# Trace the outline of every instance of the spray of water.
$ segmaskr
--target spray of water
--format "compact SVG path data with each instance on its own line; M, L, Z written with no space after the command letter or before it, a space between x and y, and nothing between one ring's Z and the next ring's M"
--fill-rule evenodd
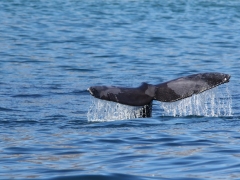
M111 121L125 119L129 119L142 117L142 114L146 111L146 107L138 106L130 106L117 103L109 101L102 100L90 97L92 98L92 102L87 114L88 121L95 122L107 121Z
M224 87L219 87L209 90L197 95L184 99L180 101L169 103L162 103L159 105L163 108L165 117L166 116L190 116L188 115L205 116L215 117L222 116L232 116L232 101L230 92L227 86L222 86Z
M217 116L232 116L232 101L230 92L227 86L222 86L224 87L215 88L194 96L184 99L180 101L168 103L160 103L160 106L163 110L163 116L187 116L191 115L216 117ZM146 107L138 106L130 106L108 101L97 99L92 97L91 103L91 107L90 105L87 115L88 121L94 121L98 122L105 121L112 121L117 120L137 118L142 117L143 112L146 111Z

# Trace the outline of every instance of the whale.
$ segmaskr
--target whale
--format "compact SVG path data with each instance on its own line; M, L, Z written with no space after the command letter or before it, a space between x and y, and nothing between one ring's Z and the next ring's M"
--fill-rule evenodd
M225 83L229 82L231 75L227 74L215 72L208 72L206 73L202 73L194 74L182 77L165 82L155 85L144 82L138 87L133 88L129 87L107 86L92 86L87 89L91 95L96 98L104 100L111 101L122 104L132 106L140 106L143 112L141 111L142 117L151 117L152 111L152 104L153 100L164 102L173 102L181 100L189 97L195 94L199 94L203 92Z

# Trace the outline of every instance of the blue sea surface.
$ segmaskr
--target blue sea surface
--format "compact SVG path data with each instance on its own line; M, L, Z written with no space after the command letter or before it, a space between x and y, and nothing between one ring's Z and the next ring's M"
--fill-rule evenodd
M75 179L128 180L149 179L180 179L189 180L218 179L240 179L240 66L240 0L190 0L184 1L144 0L6 0L0 0L0 179L47 179L52 180ZM93 99L86 89L94 85L110 85L134 87L138 86L143 82L158 84L182 76L203 72L220 72L230 74L231 78L226 88L230 91L232 102L230 115L222 116L189 115L185 116L165 116L159 102L154 103L152 118L143 118L96 122L88 121L87 115Z

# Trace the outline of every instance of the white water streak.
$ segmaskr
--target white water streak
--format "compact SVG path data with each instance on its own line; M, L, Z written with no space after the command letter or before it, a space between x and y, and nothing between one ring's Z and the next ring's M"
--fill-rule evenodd
M140 110L144 107L134 106L130 106L117 103L109 101L102 100L94 98L92 98L92 103L88 111L87 115L88 121L94 122L109 121L137 118L141 117L140 112Z
M204 116L212 117L225 116L232 116L232 101L230 92L228 88L228 87L218 87L211 90L206 91L200 94L184 99L180 101L169 103L161 103L161 107L163 108L165 117L166 116L187 116L191 115Z

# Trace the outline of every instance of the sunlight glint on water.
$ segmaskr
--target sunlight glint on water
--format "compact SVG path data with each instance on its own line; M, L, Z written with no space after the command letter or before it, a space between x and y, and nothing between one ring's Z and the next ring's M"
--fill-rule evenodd
M187 116L191 115L204 116L212 117L225 116L232 116L232 102L231 95L227 86L226 87L220 88L215 88L211 90L206 91L202 93L176 102L166 103L161 102L161 107L163 108L164 112L163 116Z

